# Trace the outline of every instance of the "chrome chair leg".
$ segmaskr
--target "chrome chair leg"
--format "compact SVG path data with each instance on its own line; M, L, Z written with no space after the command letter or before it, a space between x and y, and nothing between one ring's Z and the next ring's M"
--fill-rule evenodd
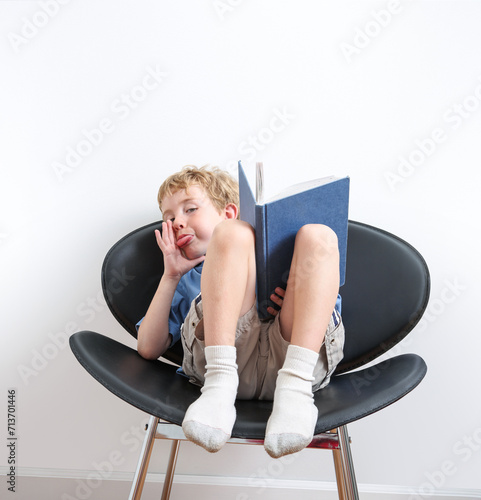
M176 464L181 441L179 440L172 440L171 451L168 466L166 471L163 489L162 493L161 500L169 500L171 491Z
M348 500L359 500L359 496L353 463L350 446L349 438L346 425L338 428L339 446L345 485L347 497Z
M339 449L332 449L335 471L338 493L339 500L348 500L347 497L345 484L344 479L344 474L343 470L342 463L341 453Z
M138 463L129 497L129 500L140 500L147 472L151 454L156 435L157 427L159 421L158 417L151 416L147 425L146 433L144 439Z

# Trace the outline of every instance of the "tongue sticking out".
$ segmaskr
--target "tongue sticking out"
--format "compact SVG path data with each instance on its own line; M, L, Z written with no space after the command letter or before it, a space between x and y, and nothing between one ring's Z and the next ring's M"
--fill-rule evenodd
M178 238L177 242L177 246L180 248L182 248L189 244L192 240L193 239L193 235L190 235L186 234L188 235L183 235Z

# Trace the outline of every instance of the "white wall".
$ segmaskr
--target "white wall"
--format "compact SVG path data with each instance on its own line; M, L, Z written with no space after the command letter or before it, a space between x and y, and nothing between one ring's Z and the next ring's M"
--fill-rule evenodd
M87 375L64 344L54 347L74 331L88 329L101 332L132 346L136 344L110 316L100 297L99 271L106 250L126 232L159 218L155 195L163 177L187 163L212 163L231 169L238 158L252 171L255 160L264 162L269 193L293 183L332 173L351 175L350 217L386 229L409 241L425 256L432 274L432 294L427 316L397 352L416 352L424 357L430 370L420 387L396 405L350 426L358 483L398 488L419 497L430 491L481 492L481 421L478 312L480 273L477 230L479 213L481 96L480 29L481 4L475 1L425 2L266 1L218 0L171 2L61 1L0 2L0 117L1 205L0 240L2 300L0 434L6 435L7 388L16 388L19 473L44 468L75 477L119 452L117 473L134 471L139 444L135 434L146 416L118 400ZM261 448L225 449L214 457L187 443L178 473L273 478L266 467L272 462ZM329 455L307 451L283 468L283 479L334 481ZM165 471L167 445L160 443L153 453L152 471ZM285 123L276 120L276 132L266 131L276 113L283 113ZM3 440L0 466L8 464ZM246 143L257 136L257 150ZM72 484L63 493L75 496ZM402 157L412 164L400 167ZM74 159L70 148L81 151ZM132 107L121 102L127 95Z

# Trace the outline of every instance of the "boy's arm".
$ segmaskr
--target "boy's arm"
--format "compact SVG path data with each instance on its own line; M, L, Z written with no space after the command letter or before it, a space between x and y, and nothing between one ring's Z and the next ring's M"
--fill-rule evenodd
M162 234L156 229L155 234L157 243L163 254L164 262L164 272L156 292L145 316L139 327L138 334L137 349L140 355L147 359L156 359L164 353L170 346L172 340L169 330L169 316L174 294L181 277L188 271L203 261L204 257L193 260L189 260L184 257L180 249L176 244L171 221L162 223Z
M170 346L172 339L169 330L169 324L168 322L172 301L179 279L169 277L164 275L161 279L158 287L145 316L139 327L138 334L137 349L140 355L147 359L156 359L164 353Z

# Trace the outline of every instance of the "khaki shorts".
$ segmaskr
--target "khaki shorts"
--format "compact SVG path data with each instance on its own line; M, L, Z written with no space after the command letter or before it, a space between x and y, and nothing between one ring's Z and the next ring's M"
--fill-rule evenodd
M289 343L282 337L279 322L279 315L269 321L260 321L257 314L256 305L238 320L235 341L239 379L238 399L256 399L273 400L278 370L282 368ZM203 338L203 315L201 295L192 301L190 310L181 329L181 336L184 353L182 368L192 383L202 386L204 382L205 368L206 362L204 353L205 343L197 337ZM325 337L314 372L313 392L325 387L329 382L332 374L343 357L344 336L344 328L340 315L335 310L331 317Z

